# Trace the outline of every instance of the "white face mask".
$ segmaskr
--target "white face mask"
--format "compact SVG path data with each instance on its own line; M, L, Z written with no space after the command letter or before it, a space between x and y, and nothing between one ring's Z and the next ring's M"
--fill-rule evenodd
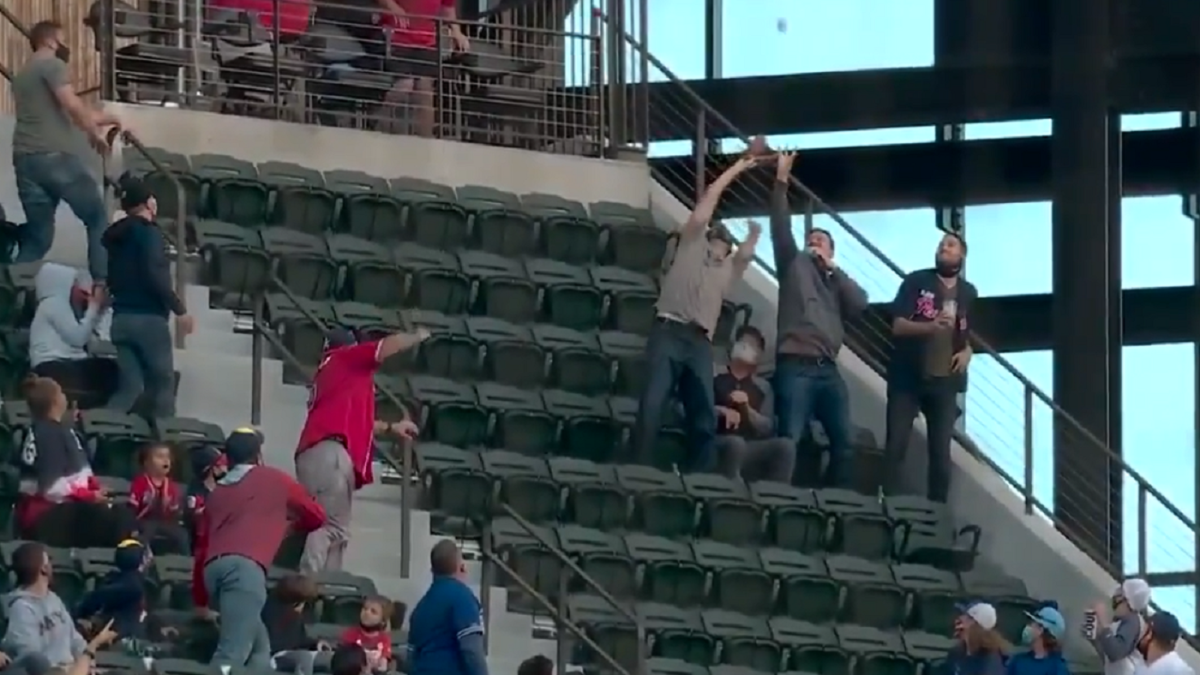
M731 358L745 363L753 364L757 362L758 354L757 348L747 342L737 342L731 349Z

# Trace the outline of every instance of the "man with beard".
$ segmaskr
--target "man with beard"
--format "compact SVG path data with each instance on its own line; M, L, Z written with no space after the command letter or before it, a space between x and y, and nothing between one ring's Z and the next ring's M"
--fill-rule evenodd
M886 425L887 493L892 494L899 492L904 458L917 412L923 412L927 421L928 459L927 495L930 500L945 503L948 496L951 469L950 444L957 412L956 395L966 389L966 375L972 352L968 338L969 316L978 294L974 286L959 276L968 250L966 243L958 234L948 233L941 238L935 258L935 267L912 272L903 279L892 305L893 352L888 370Z

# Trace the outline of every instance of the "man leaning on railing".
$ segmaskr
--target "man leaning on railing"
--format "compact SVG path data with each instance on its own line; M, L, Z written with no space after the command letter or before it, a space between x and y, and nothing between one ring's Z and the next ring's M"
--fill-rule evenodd
M60 23L44 20L31 27L29 41L34 54L12 79L16 116L13 138L13 163L19 198L26 216L26 223L19 228L17 238L19 249L14 259L18 263L39 261L48 254L55 236L55 213L60 202L66 202L87 229L89 273L98 284L107 278L106 256L100 238L108 222L100 185L76 153L74 126L82 130L96 149L104 153L108 147L104 129L121 123L114 115L89 108L76 94L67 69L69 54Z

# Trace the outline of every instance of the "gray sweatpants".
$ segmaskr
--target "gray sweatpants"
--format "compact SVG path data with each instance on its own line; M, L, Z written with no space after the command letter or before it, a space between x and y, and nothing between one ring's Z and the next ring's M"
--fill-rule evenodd
M334 440L325 440L306 450L296 458L296 473L298 480L324 509L327 516L326 524L308 535L300 564L300 572L308 574L324 571L338 571L342 570L344 553L349 541L352 498L355 487L354 469L349 453L342 444Z

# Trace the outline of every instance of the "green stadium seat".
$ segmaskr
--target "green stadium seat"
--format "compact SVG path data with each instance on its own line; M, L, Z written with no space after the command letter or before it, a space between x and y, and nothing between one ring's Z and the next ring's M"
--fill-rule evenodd
M684 607L699 606L704 604L707 598L707 571L697 563L692 547L686 542L639 533L630 533L623 538L629 556L637 566L638 577L641 581L640 595L649 600Z
M649 209L640 209L629 205L613 202L597 202L590 206L591 219L598 223L601 229L600 245L604 262L631 270L656 275L665 256L670 233L658 227Z
M477 380L483 373L483 354L481 344L468 334L465 321L459 317L446 317L450 324L445 331L432 332L430 337L418 346L413 354L400 356L415 359L418 371L455 380ZM403 369L402 364L398 363L388 371Z
M725 299L722 305L722 309L712 336L713 346L726 347L732 345L732 339L738 329L749 323L752 312L750 305L746 304L739 304Z
M476 385L476 393L479 406L488 413L493 445L518 452L539 455L551 453L557 448L557 419L547 412L540 393L490 382L482 382Z
M629 556L622 537L601 530L575 525L564 525L557 528L557 537L563 552L572 558L588 576L602 587L614 598L626 600L635 598L638 590L637 570L633 561ZM574 585L581 590L586 590L586 585L577 581Z
M130 494L131 480L113 476L98 476L97 479L104 490L111 496L117 500L124 498L128 498Z
M743 666L733 665L714 665L708 671L713 675L759 675L762 671Z
M511 518L496 518L487 530L491 549L505 561L516 573L536 591L553 602L559 596L561 579L566 567L557 555L546 547L545 542L554 547L559 546L554 529L535 525L536 536ZM502 576L502 584L509 589L509 608L544 611L543 607L528 597L516 583Z
M0 408L0 444L2 444L2 456L0 460L7 463L15 459L23 444L26 432L32 420L28 405L22 400L5 400Z
M404 399L409 396L408 381L404 378L381 374L377 374L375 378L376 398L376 412L375 416L377 420L389 422L398 422L410 416L416 416L420 411L420 407Z
M258 171L253 163L228 156L205 153L191 156L191 172L203 182L201 200L205 203L199 213L203 216L247 227L257 227L268 221L269 190L259 179Z
M125 170L127 174L141 178L156 197L160 214L165 217L177 218L179 209L178 198L174 184L168 175L160 172L140 153L132 152L123 156ZM177 179L183 189L186 214L193 216L200 215L202 182L199 178L191 172L191 163L187 155L171 152L160 148L146 147L147 152L161 165Z
M258 164L259 180L271 191L267 222L294 230L320 236L333 227L337 206L337 196L327 188L325 177L317 170L291 163L275 161L268 161Z
M415 445L414 454L417 472L422 476L423 484L421 508L437 512L446 516L462 518L487 518L491 505L493 485L490 477L484 472L480 453L461 449L437 443L421 442Z
M295 300L282 293L270 293L265 296L264 317L267 323L274 329L283 345L291 352L302 365L316 366L320 361L323 353L325 336L322 324L327 325L332 324L336 319L333 303L315 301L301 297ZM310 315L316 318L320 324L313 321Z
M592 396L608 394L612 388L614 371L614 362L604 354L596 336L549 324L532 326L532 337L541 350L550 355L550 371L552 386L568 391Z
M23 395L22 388L22 382L29 371L28 356L28 330L0 330L0 397L11 399L18 399ZM5 441L0 438L0 445Z
M631 465L621 465L616 467L616 475L619 485L633 500L636 521L639 529L649 534L667 537L693 537L700 521L695 500L685 491L681 477L677 473L662 471L649 466Z
M522 208L537 221L540 229L541 250L548 258L575 265L591 265L599 257L599 226L590 219L583 204L555 195L540 193L530 193L521 196Z
M680 428L683 418L682 406L674 400L664 415L663 426L659 432L651 461L656 468L673 471L686 461L688 450L686 433ZM630 442L632 431L636 421L639 403L635 397L613 397L608 399L614 421L622 430L623 438L626 443Z
M390 187L385 179L358 171L344 170L331 170L324 173L325 187L338 197L337 222L332 226L336 231L354 233L358 236L374 234L377 230L381 232L397 231L403 220L403 208L400 202L392 196Z
M381 339L387 336L404 330L404 321L399 311L392 309L359 302L348 301L334 303L332 307L335 324L352 331L363 340Z
M836 620L841 608L841 587L830 578L825 562L822 558L780 548L766 548L759 551L762 569L778 583L778 595L774 613L797 620L818 623L827 623Z
M704 527L711 539L728 544L755 546L760 545L765 534L764 527L763 509L752 498L745 482L731 479L721 474L695 473L683 476L684 489L703 509L702 517Z
M138 471L136 456L140 448L153 438L152 430L146 420L140 416L107 409L93 409L81 412L79 428L84 441L94 451L92 465L97 474L132 478Z
M467 185L456 188L458 202L471 216L470 233L471 242L445 242L449 246L459 247L472 243L481 250L501 256L521 257L533 254L537 247L537 227L534 218L523 211L518 197L514 194L488 187Z
M977 556L982 530L976 525L968 525L962 528L955 528L953 516L946 505L937 503L919 496L894 496L886 499L884 504L887 515L896 525L901 544L897 551L897 557L902 560L915 563L931 565L939 568L963 571L971 569Z
M263 247L261 236L255 231L246 229L231 223L214 220L201 220L193 225L197 245L203 264L203 283L233 297L229 302L219 301L218 306L224 305L239 308L248 305L252 298L267 288L271 277L270 259Z
M526 277L538 288L541 295L543 316L552 324L578 330L592 330L600 326L604 317L605 299L595 286L587 269L548 259L530 259L525 262Z
M634 622L605 599L589 594L573 594L567 600L567 618L582 628L585 633L598 647L631 672L637 672L640 654L640 641ZM596 666L607 670L609 666L585 647L580 652L585 666ZM637 612L635 608L625 606L626 611Z
M618 483L613 466L570 457L552 456L547 461L551 477L564 491L563 519L577 525L605 532L624 530L628 523L628 499ZM623 542L620 550L625 551Z
M557 520L560 509L560 490L551 476L545 459L503 450L488 450L481 453L481 461L484 470L494 483L492 492L495 503L505 503L526 519L536 523L552 523Z
M834 551L863 558L877 560L890 558L894 555L893 526L877 496L869 496L842 489L822 489L814 491L818 508L833 518L834 531L829 548Z
M450 358L441 351L458 344L457 338L469 338L464 316L449 316L435 311L417 310L409 310L400 312L401 323L410 330L424 329L430 332L431 337L415 349L402 352L386 360L381 367L381 373L401 376L426 370L425 355L433 352L435 359ZM465 340L458 348L463 350L467 349ZM477 351L479 346L473 343L470 348Z
M403 223L376 222L373 230L364 232L351 229L350 233L369 240L383 242L404 238L421 245L446 250L453 250L465 246L469 237L469 216L466 210L458 204L453 188L422 179L403 177L390 180L391 194L404 208Z
M1010 641L1017 642L1023 628L1028 622L1027 612L1035 611L1039 603L1030 597L1024 582L1020 579L995 572L984 570L974 570L961 573L960 578L963 586L964 600L982 600L991 603L997 610L997 630Z
M619 267L611 266L592 268L591 273L594 285L607 300L609 309L605 327L610 329L645 335L649 333L655 320L658 291L653 279L646 275Z
M848 675L850 671L850 660L848 655L841 649L831 626L814 624L783 617L774 617L769 622L773 637L786 650L787 673L797 675Z
M616 366L616 374L614 384L614 394L630 397L638 397L646 384L647 377L646 338L640 335L615 331L603 331L598 334L598 339L601 349Z
M713 662L716 651L716 640L706 632L700 611L654 602L645 602L637 604L637 612L652 642L652 654L656 656L675 658L702 665L709 665Z
M646 663L646 670L649 675L708 675L713 671L703 665L699 665L676 659L660 658L649 658ZM716 666L722 669L731 667L725 666ZM723 671L722 675L732 675Z
M0 326L26 326L32 318L29 307L37 302L34 292L34 279L40 263L26 263L24 264L11 264L0 266Z
M823 550L832 533L830 517L818 507L816 496L811 489L797 487L786 484L763 481L752 483L750 489L752 499L768 512L768 538L774 546L803 553L815 553Z
M781 645L775 642L767 619L722 609L710 609L702 612L703 629L718 641L717 659L724 664L741 667L760 672L778 672L783 666L783 651Z
M396 263L406 275L406 280L403 306L440 312L451 315L466 313L471 297L471 282L462 272L456 256L450 253L413 244L400 244L393 251Z
M536 344L529 328L489 317L468 317L465 322L466 333L483 349L482 374L486 379L510 386L525 388L536 388L545 384L547 377L547 356L542 347Z
M917 665L908 654L900 634L895 632L887 632L871 627L841 624L834 628L841 649L852 656L853 675L917 675Z
M885 629L899 628L905 624L910 611L908 595L895 583L890 567L886 564L846 555L835 555L827 558L826 563L831 579L845 589L842 606L843 620L855 624Z
M324 237L281 227L261 229L263 248L271 261L272 268L282 282L298 296L323 301L333 299L339 290L340 280L338 267L331 256Z
M316 613L321 621L346 625L358 625L362 601L367 597L378 594L374 583L370 578L341 571L322 571L312 575L312 580L316 583L319 597Z
M462 251L457 255L461 271L471 281L471 300L467 311L473 314L489 316L520 324L529 323L538 318L538 289L526 276L524 266L517 260L481 251Z
M73 555L87 586L94 587L95 583L110 572L115 570L114 555L113 549L107 548L82 548L73 550ZM149 606L153 608L153 602Z
M406 379L408 394L402 398L416 402L420 412L417 417L424 430L423 435L433 440L457 447L472 447L487 446L490 433L489 413L480 406L474 387L470 384L429 376L414 375Z
M711 590L709 595L711 604L723 609L749 615L769 614L775 598L774 581L763 569L757 549L741 547L710 540L696 540L692 546L697 564L708 573Z
M962 599L963 593L960 581L955 573L925 565L899 564L892 567L892 573L897 585L912 597L913 611L908 625L930 633L944 633L949 630L958 612L954 606Z
M561 428L559 451L568 456L602 462L611 460L622 438L622 429L615 421L607 399L590 397L561 390L544 390L542 396L547 412L558 420Z
M101 651L96 654L95 664L99 672L126 673L133 675L142 675L149 673L142 658L124 653L111 651Z
M342 289L346 298L359 302L387 308L399 308L403 306L406 275L396 263L390 250L379 244L346 234L336 234L328 237L327 241L330 258L344 271Z
M154 558L152 572L149 576L153 581L152 586L155 606L180 610L191 610L193 606L191 590L192 585L193 559L187 556L173 555L161 555Z
M921 673L934 673L941 672L946 656L957 642L952 638L942 635L913 630L904 630L901 635L902 640L906 653L914 662ZM949 626L942 631L948 630Z

